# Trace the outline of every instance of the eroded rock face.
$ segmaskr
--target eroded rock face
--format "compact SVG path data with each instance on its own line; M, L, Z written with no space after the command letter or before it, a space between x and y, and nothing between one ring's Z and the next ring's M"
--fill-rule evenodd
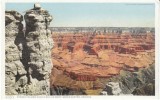
M40 5L36 4L35 4L34 8L26 12L26 13L24 17L26 22L26 34L25 32L26 40L26 45L25 45L27 49L23 52L27 53L25 57L27 56L27 58L25 62L28 62L28 72L30 77L29 81L31 84L36 86L33 91L34 94L50 94L49 91L49 80L50 72L52 67L51 58L51 52L50 52L53 45L53 42L51 38L51 32L48 28L48 26L52 20L52 16L45 10L40 7Z
M112 77L109 81L116 82L118 82L122 91L122 94L126 94L141 95L156 95L154 94L155 88L153 88L155 84L155 65L153 64L151 65L149 66L151 67L148 67L144 68L138 70L140 71L135 72L121 71L119 76ZM148 86L148 91L147 89Z
M155 63L154 37L153 33L149 35L148 33L138 35L129 33L123 34L109 34L111 33L103 34L94 34L91 32L71 33L65 31L66 33L57 32L57 33L53 32L53 39L55 42L55 46L52 51L52 55L53 57L52 62L54 63L53 68L51 79L51 84L55 92L55 87L66 87L74 90L78 88L83 90L87 94L93 93L91 94L98 94L100 89L105 89L108 82L114 82L120 85L115 84L108 86L108 91L103 91L99 94L106 95L132 95L132 93L137 87L141 89L145 82L150 84L151 79L154 79L154 64L151 68L151 65ZM136 94L140 95L140 92L133 92Z
M21 91L23 93L24 88L28 81L27 77L27 73L24 66L21 61L22 59L22 46L24 42L23 40L24 40L23 24L21 23L23 19L22 15L19 13L15 11L6 11L5 14L5 37L6 35L5 41L6 45L5 46L5 56L6 54L5 63L5 84L6 94L17 94Z
M148 83L150 84L145 84L145 85L139 88L136 88L132 93L132 94L137 95L155 95L155 83Z
M5 42L6 42L5 52L6 56L5 61L6 61L5 68L5 80L6 94L9 95L21 94L38 95L49 95L50 93L49 78L52 65L53 67L51 60L51 52L50 52L53 45L53 41L51 38L51 32L52 31L48 30L48 26L52 19L52 16L45 10L41 8L39 4L35 4L33 9L27 11L25 15L26 27L26 29L24 33L23 30L23 24L21 23L23 19L23 16L19 13L15 11L6 11L5 14L5 31L6 38Z

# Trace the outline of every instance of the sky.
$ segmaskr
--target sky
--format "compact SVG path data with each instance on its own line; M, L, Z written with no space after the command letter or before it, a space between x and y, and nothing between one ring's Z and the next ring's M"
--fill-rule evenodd
M154 27L155 22L155 5L153 4L139 4L119 3L40 3L42 8L43 8L49 11L49 12L53 17L53 21L52 21L50 26L55 27ZM26 11L32 8L33 8L34 3L6 3L6 10L15 10L24 15Z

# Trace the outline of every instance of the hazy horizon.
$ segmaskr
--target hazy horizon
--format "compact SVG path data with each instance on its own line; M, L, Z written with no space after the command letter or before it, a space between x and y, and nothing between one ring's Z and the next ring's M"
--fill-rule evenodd
M49 11L49 13L53 16L53 20L51 23L50 27L154 27L155 21L155 5L151 3L152 4L141 4L117 3L40 3L42 8L43 8ZM24 15L26 11L33 8L34 3L6 3L6 10L15 10L19 12Z

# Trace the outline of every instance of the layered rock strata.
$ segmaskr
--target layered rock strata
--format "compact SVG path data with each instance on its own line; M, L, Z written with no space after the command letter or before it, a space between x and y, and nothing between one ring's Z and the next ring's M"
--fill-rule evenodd
M5 34L6 38L5 43L6 41L5 52L6 56L5 61L5 85L6 91L5 91L7 95L23 94L38 95L49 95L50 93L49 78L52 65L51 58L51 52L50 52L53 45L53 42L51 38L51 32L48 28L48 26L52 19L52 16L45 10L41 8L39 4L35 4L33 9L27 11L25 15L26 27L26 29L24 33L23 30L23 26L22 22L23 20L23 16L19 13L15 11L6 11L5 16Z
M64 33L53 33L53 40L55 41L55 45L52 51L52 55L53 59L52 60L54 64L51 79L52 91L55 91L64 87L70 90L82 90L82 92L79 92L79 95L84 92L84 94L91 95L95 94L120 95L126 94L129 95L136 94L140 95L141 92L144 94L146 93L144 91L139 91L139 89L143 89L141 86L145 85L144 82L154 84L153 80L150 81L150 77L154 78L155 48L154 34L148 33L137 35L138 34L132 35L130 33L122 34L112 34L108 33L104 35L94 34L87 32L84 35L76 33L75 34L69 33L64 34ZM120 87L122 94L118 92L119 93L113 93L116 91L112 91L112 88L116 88L110 86L111 89L108 91L105 90L107 82L114 82L120 84ZM117 88L116 92L120 90L116 87ZM154 94L149 92L150 95ZM54 95L57 92L53 92Z

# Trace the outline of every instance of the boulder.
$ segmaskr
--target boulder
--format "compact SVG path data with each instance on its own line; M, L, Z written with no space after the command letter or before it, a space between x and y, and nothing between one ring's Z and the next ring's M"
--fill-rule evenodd
M108 95L120 95L122 90L121 90L118 82L110 82L106 84L106 86L105 90L106 90Z

